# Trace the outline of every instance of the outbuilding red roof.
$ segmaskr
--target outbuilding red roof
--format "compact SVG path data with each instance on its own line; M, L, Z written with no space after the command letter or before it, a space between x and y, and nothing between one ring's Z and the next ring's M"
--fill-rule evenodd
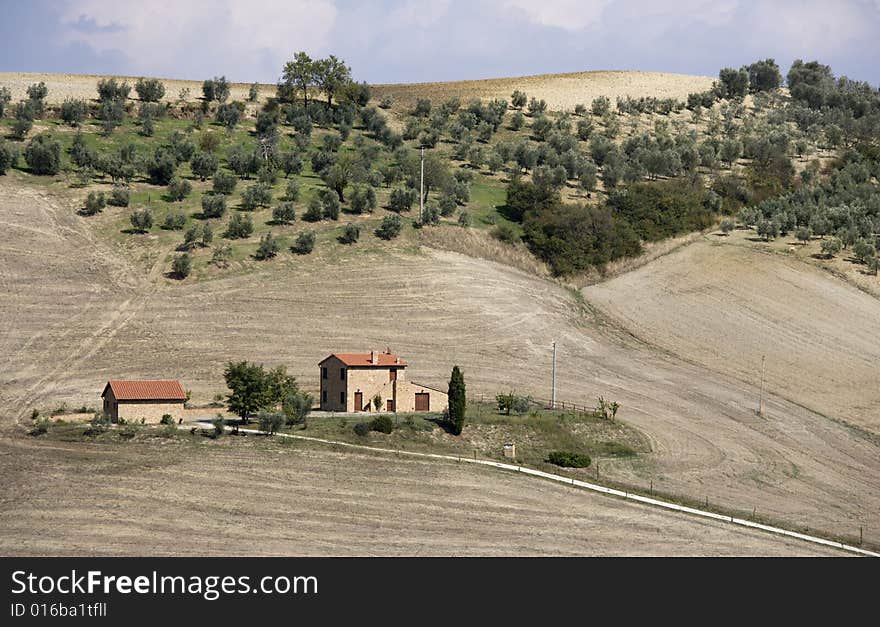
M186 401L186 394L179 380L110 380L105 387L101 397L106 396L108 387L112 390L114 396L118 401L131 400L163 400Z
M336 353L332 354L319 363L323 363L332 357L335 357L350 367L379 367L400 366L405 367L407 364L398 356L387 351L380 353L376 352L370 353ZM376 363L374 363L374 356Z

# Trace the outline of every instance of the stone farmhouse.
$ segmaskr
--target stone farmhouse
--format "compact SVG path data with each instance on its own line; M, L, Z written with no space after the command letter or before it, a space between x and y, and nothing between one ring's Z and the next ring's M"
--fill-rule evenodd
M184 404L187 399L186 393L178 380L110 380L106 385L102 393L103 403L103 410L115 423L121 418L128 422L140 422L142 418L145 423L159 423L164 415L168 414L177 422L183 415Z
M372 401L377 395L382 399L378 412L441 412L447 408L448 397L446 392L408 381L406 377L407 364L398 356L393 354L389 348L385 352L355 353L334 353L320 362L320 409L326 411L352 412L377 411Z

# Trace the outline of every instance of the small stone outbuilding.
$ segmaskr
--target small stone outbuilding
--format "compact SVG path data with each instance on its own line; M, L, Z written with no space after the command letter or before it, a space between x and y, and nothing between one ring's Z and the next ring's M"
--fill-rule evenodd
M128 422L138 423L143 419L145 423L158 424L164 415L170 415L176 423L183 415L184 405L188 397L179 380L110 380L106 385L102 394L103 402L103 411L116 423L121 418Z

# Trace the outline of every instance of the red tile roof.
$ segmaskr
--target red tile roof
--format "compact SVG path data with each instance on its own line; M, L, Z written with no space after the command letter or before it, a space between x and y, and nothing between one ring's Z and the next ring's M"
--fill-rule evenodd
M350 367L379 367L400 366L405 367L407 364L396 355L386 352L381 353L375 353L378 358L378 364L371 361L371 353L336 353L332 354L319 363L323 363L332 357L335 357Z
M106 384L102 397L107 394L107 388L111 389L116 400L163 400L186 401L186 393L178 380L111 380Z

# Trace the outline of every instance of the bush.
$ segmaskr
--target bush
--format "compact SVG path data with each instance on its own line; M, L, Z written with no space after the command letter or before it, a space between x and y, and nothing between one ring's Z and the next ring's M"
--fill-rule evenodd
M214 429L214 433L215 437L219 437L224 433L225 429L225 420L221 414L219 414L212 419L211 423Z
M168 185L167 189L168 195L171 201L182 201L192 192L192 184L187 179L174 178Z
M110 197L107 203L113 206L122 207L127 207L130 203L130 192L129 188L121 184L116 184L111 192Z
M104 194L101 192L94 192L89 192L89 193L86 199L84 207L81 212L84 215L91 216L101 212L106 207L106 200Z
M4 175L8 170L16 164L18 157L18 151L16 147L0 138L0 175Z
M85 119L88 112L88 104L83 100L67 98L63 103L60 111L61 119L67 124L74 127L78 127Z
M178 213L171 213L166 216L161 228L165 230L182 230L187 220L186 216L182 213L176 212Z
M100 101L125 101L128 97L131 89L127 82L119 82L114 78L98 80L97 89Z
M509 244L515 244L520 238L513 226L507 223L500 223L491 232L492 237L502 242Z
M34 436L38 436L47 433L49 428L51 424L50 418L47 416L37 419L32 427L28 432L28 434Z
M257 414L257 418L260 430L270 435L274 434L285 424L285 417L283 413L277 412L272 412L262 411Z
M374 418L369 424L371 430L386 434L390 434L394 429L394 423L391 417L387 415L382 415Z
M588 467L591 463L591 459L588 455L563 451L553 451L548 454L546 461L553 464L561 467L584 468Z
M135 90L140 100L144 102L158 102L165 96L165 89L164 85L160 80L152 78L151 79L139 78L135 85Z
M300 189L300 185L298 180L294 179L287 182L284 199L288 201L296 201L299 199Z
M376 232L377 237L386 240L390 240L396 237L400 234L402 227L402 221L399 215L394 214L385 216Z
M268 233L261 237L259 245L254 255L257 260L266 260L276 256L280 248L277 238L273 237L271 233Z
M221 217L225 214L226 208L226 197L221 194L209 195L202 196L201 202L202 210L202 216L208 219Z
M25 151L25 159L29 167L35 174L42 175L53 175L59 173L61 166L61 143L47 134L40 134L33 138L28 144Z
M213 176L217 171L219 165L218 158L214 155L208 152L201 152L193 155L191 159L191 169L194 175L199 177L201 181L205 181L209 177Z
M302 255L310 254L313 251L315 243L315 234L310 231L306 231L298 234L298 235L294 243L291 247L292 252Z
M185 252L175 257L172 263L172 275L179 280L183 280L190 275L192 263L190 255Z
M347 224L344 228L342 233L337 240L341 243L350 245L358 241L360 233L360 227L354 224Z
M224 171L219 171L214 175L213 182L213 191L218 194L229 195L233 193L236 187L238 179L234 174Z
M171 425L175 424L173 417L169 414L165 414L161 417L159 425Z
M273 209L273 221L279 224L286 225L292 223L295 219L295 206L293 202L285 201Z
M317 196L313 196L310 200L307 209L302 218L304 220L308 222L317 222L322 220L324 216L321 200Z
M371 429L370 424L365 422L361 422L354 425L353 429L355 433L359 436L364 437L368 435Z
M366 212L372 213L375 210L377 203L375 191L372 187L362 185L358 185L353 189L350 200L352 210L358 214Z
M130 217L130 221L134 230L140 233L144 233L150 230L153 225L153 216L149 209L145 208L145 209L133 211Z
M216 113L216 121L220 124L224 126L230 131L240 122L243 111L242 112L243 106L241 103L224 103L219 106Z
M272 201L272 189L269 185L258 183L248 187L241 196L241 209L251 211L255 209L259 206L268 206Z
M224 236L229 239L243 239L249 237L253 232L253 224L251 216L235 213L230 220L227 226Z
M416 190L408 188L399 188L392 190L390 196L389 209L398 213L410 211L418 196Z
M177 159L173 153L164 148L158 148L154 153L152 159L148 162L146 170L151 182L156 185L166 186L170 184L173 179L178 163Z

